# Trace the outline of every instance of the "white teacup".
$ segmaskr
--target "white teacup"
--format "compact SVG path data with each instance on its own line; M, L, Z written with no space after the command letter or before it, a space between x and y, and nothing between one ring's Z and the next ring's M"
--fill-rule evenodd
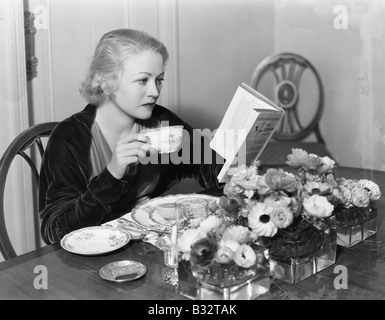
M176 220L176 216L175 203L162 203L157 205L157 211L160 216L166 220Z
M181 146L182 142L183 130L183 125L173 126L164 127L153 129L148 130L143 134L150 138L150 142L153 148L154 148L160 153L169 153L177 151Z

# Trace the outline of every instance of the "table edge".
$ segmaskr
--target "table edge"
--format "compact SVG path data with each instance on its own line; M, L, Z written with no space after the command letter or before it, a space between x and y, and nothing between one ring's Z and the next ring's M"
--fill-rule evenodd
M47 245L41 248L22 254L11 259L6 260L0 263L0 272L7 269L11 268L15 266L31 260L45 255L61 249L61 247L59 243L54 243L56 244Z

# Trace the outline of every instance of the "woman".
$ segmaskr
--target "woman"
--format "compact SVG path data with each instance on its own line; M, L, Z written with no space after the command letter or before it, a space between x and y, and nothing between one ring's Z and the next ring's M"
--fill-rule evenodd
M159 196L180 180L187 177L195 179L202 188L218 187L217 178L221 165L224 161L215 154L213 164L204 164L204 158L197 164L192 164L194 145L193 128L167 109L156 104L161 90L165 74L165 65L168 59L168 52L162 43L145 33L128 29L110 31L102 37L96 49L86 80L82 85L81 92L89 103L84 110L60 122L50 136L42 164L40 183L40 213L42 220L41 232L45 243L52 243L58 241L66 234L73 230L88 226L98 225L117 218L132 210L134 206L146 199ZM189 142L189 160L179 165L153 154L155 151L150 145L147 137L141 133L145 129L160 127L164 121L171 125L183 125L189 137L185 141ZM162 161L143 161L158 158ZM201 153L207 156L207 149Z

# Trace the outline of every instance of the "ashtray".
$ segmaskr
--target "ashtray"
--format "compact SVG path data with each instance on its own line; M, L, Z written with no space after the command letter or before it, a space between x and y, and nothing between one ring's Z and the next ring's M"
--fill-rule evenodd
M146 274L147 268L142 264L138 262L134 261L126 260L118 261L110 263L106 265L100 269L99 274L103 279L115 282L126 282L135 280L140 278Z

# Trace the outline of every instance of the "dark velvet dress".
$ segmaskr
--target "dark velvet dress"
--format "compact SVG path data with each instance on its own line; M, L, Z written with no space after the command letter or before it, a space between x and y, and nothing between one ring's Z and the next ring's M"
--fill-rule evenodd
M178 151L179 162L171 159L172 154L163 154L158 156L158 161L153 161L147 164L139 164L129 166L123 178L119 180L113 177L107 169L103 167L95 176L95 167L91 160L92 145L95 141L92 133L96 112L96 107L88 104L83 111L79 112L59 123L52 133L48 142L41 167L39 198L39 206L41 222L41 232L43 239L47 244L59 241L64 235L74 230L88 226L98 225L117 218L129 212L139 203L145 199L159 196L184 178L192 178L203 188L222 188L218 183L217 176L223 163L223 159L208 147L208 141L188 124L166 108L156 105L151 118L141 125L166 121L171 125L182 125L189 134L184 136L184 147L187 140L189 148L183 148ZM184 156L180 154L186 152Z

